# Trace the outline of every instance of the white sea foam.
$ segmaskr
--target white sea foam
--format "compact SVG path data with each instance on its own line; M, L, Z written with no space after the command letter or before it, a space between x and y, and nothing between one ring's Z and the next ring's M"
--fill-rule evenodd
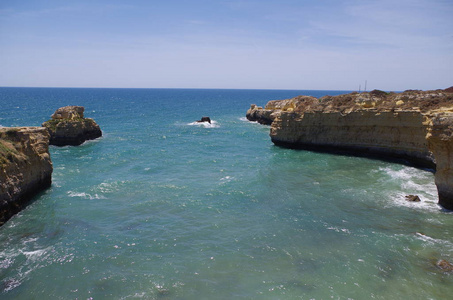
M225 183L230 182L235 178L230 176L226 176L220 179L221 183Z
M417 232L416 235L417 238L424 241L429 243L430 244L439 244L447 246L451 249L453 249L453 243L447 240L437 239L431 237L421 233Z
M9 266L13 264L14 260L12 257L6 257L5 259L1 260L0 261L0 269L5 269L9 267ZM3 254L0 254L0 258L2 255Z
M219 128L220 126L217 121L211 120L211 123L207 122L196 122L188 123L187 125L193 126L197 126L207 128Z
M341 232L349 234L351 233L350 230L349 230L345 228L341 228L333 226L327 227L328 230L332 230L337 232Z
M422 171L412 167L402 166L402 168L397 170L394 169L390 167L380 167L379 170L384 172L391 176L392 178L397 179L401 179L405 180L417 178L418 179L427 179L428 177L429 172L425 171ZM427 174L424 173L426 172Z
M438 198L437 189L434 182L434 178L433 174L427 171L423 171L412 167L404 166L399 166L399 168L395 169L391 167L382 167L376 172L383 172L389 176L389 179L382 179L385 180L391 180L392 184L395 183L400 186L400 191L391 191L388 195L391 202L387 204L389 206L398 205L412 208L423 209L434 211L439 211L441 207L437 204ZM414 194L419 196L422 202L410 202L406 200L405 195Z
M33 261L37 260L37 259L45 254L51 247L48 247L48 248L36 250L34 251L21 251L29 260Z
M92 195L84 192L77 192L69 191L68 194L69 197L79 197L81 198L93 200L98 199L106 199L104 196L96 194Z
M415 202L407 201L405 197L408 193L399 192L395 192L389 195L390 202L384 207L396 206L402 206L411 208L418 209L433 211L438 211L442 208L437 204L438 200L437 195L431 196L426 197L426 196L419 195L421 202Z

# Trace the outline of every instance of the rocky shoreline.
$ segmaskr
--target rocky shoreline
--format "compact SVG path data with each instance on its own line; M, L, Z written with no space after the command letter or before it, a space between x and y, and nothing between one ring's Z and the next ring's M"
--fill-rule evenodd
M52 119L46 122L40 127L0 127L0 226L26 206L35 195L51 186L53 167L49 151L49 145L63 146L68 145L79 145L86 141L102 136L102 131L93 119L83 118L84 107L78 106L68 106L59 109L52 115Z
M41 191L46 189L51 186L51 177L53 168L48 149L50 136L47 130L42 127L17 127L13 128L0 128L0 225L2 225L12 216L24 208L32 197Z
M271 124L270 136L273 143L279 146L319 151L340 152L356 155L403 159L415 165L435 169L435 182L438 189L439 203L444 208L453 210L453 164L451 156L453 149L453 93L449 89L430 91L406 91L402 93L388 93L376 90L364 93L353 93L337 96L326 96L319 99L308 96L301 96L290 99L269 101L263 109L253 104L246 114L247 119L264 124Z

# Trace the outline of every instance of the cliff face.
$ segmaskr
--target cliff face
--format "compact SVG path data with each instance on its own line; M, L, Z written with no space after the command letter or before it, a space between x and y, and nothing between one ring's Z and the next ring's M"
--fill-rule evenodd
M84 117L84 107L78 106L68 106L57 109L51 117L51 120L43 123L42 126L47 128L50 134L50 144L58 146L72 145L74 146L79 145L88 140L95 139L102 136L102 132L100 128L93 119L87 118Z
M453 210L453 113L435 113L430 118L429 130L427 136L428 146L436 159L437 166L435 176L435 182L438 190L439 200L439 204L448 209Z
M362 155L380 155L403 158L422 166L436 167L435 180L439 193L439 204L448 209L453 209L453 172L452 168L453 132L453 94L446 91L438 90L436 91L408 91L401 93L387 93L380 91L374 91L367 93L355 93L331 97L327 96L319 99L311 97L298 97L287 100L282 100L280 105L271 104L267 114L275 116L272 123L270 135L273 142L278 145L289 147L333 151L344 150ZM255 117L261 114L255 111Z
M334 113L312 112L301 115L294 113L284 113L272 123L270 136L273 142L278 145L311 149L322 148L328 150L344 150L357 151L363 154L378 154L408 159L417 164L430 167L434 167L434 159L427 146L427 142L425 137L427 130L423 123L424 118L421 114L414 112L389 112L355 111L347 114L343 114L339 112Z
M51 185L51 175L53 170L48 149L49 141L49 133L45 128L39 127L18 127L14 128L0 128L0 226L25 206L32 196Z

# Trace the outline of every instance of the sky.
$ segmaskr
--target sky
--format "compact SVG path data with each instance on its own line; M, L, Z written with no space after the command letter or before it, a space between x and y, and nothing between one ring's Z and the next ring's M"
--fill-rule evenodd
M0 86L35 87L104 87L127 88L196 88L357 90L367 82L367 89L394 91L413 89L429 90L453 86L453 0L242 0L158 0L76 0L0 0Z

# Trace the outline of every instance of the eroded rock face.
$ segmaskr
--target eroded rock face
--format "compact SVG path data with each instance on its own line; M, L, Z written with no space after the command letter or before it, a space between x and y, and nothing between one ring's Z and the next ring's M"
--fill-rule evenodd
M448 209L453 211L453 113L445 112L430 114L429 130L427 136L428 145L430 150L433 153L436 160L436 165L435 182L438 190L439 200L439 204Z
M47 188L51 185L51 176L53 169L48 149L50 135L47 130L41 127L16 127L14 128L0 128L0 226L9 219L9 218L21 210L35 194Z
M98 124L92 119L88 118L84 118L84 107L78 106L68 106L57 109L51 117L52 119L42 124L42 126L47 128L50 134L50 144L53 145L60 146L71 145L76 146L81 144L87 140L95 139L102 136L102 132Z
M274 120L281 115L282 112L293 112L297 108L313 105L313 106L319 103L319 101L317 98L309 96L299 96L291 99L281 100L273 100L268 102L264 108L252 104L250 108L246 114L246 118L250 121L255 121L261 124L266 125L271 125Z
M298 97L286 100L280 100L278 104L273 101L263 109L251 106L250 113L256 116L263 114L276 116L272 122L270 134L272 141L277 145L295 148L334 151L346 151L362 155L377 155L402 158L421 166L436 168L435 179L439 194L439 204L448 209L453 209L453 94L447 90L425 91L408 91L401 93L388 93L376 90L368 93L354 93L337 96L328 96L318 99L311 97Z

